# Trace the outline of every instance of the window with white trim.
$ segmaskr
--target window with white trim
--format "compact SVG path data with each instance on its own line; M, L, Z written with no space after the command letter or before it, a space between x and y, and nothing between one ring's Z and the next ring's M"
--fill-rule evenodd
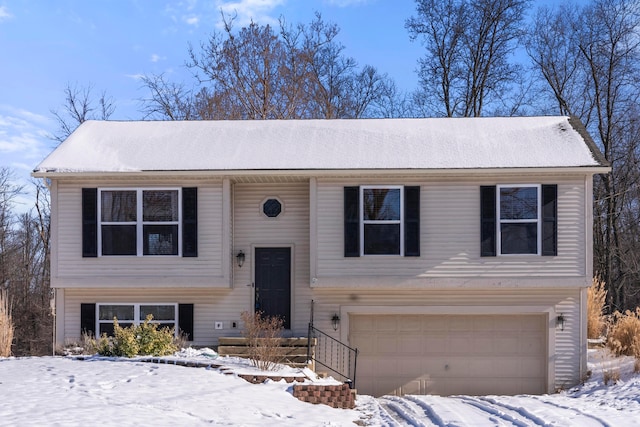
M360 186L360 244L362 255L404 255L404 211L404 195L403 186Z
M498 253L503 255L520 254L540 254L541 242L541 194L541 185L520 185L516 186L504 185L498 187L497 210L497 217L499 222L498 231Z
M97 303L96 315L97 337L101 336L104 333L111 337L114 332L114 318L118 319L118 325L124 328L133 325L138 325L143 324L147 316L151 314L153 318L151 322L157 324L161 327L174 328L174 332L177 331L178 305L169 303L157 304L135 304L117 303L109 304Z
M181 241L181 189L99 189L98 208L99 232L98 239L101 256L118 255L132 255L136 256L159 255L180 255Z

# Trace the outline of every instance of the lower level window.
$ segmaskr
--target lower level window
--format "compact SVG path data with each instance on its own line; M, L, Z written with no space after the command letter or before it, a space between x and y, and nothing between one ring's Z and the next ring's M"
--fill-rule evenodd
M113 321L115 317L121 327L125 327L142 324L150 313L153 317L152 322L157 324L161 327L173 328L177 332L177 304L119 304L97 304L96 317L97 315L97 335L100 336L104 333L111 337L114 332Z

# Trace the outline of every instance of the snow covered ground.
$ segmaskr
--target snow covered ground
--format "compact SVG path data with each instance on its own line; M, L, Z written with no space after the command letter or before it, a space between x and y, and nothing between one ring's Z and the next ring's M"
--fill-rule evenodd
M211 425L246 426L351 426L355 425L388 426L629 426L640 425L640 375L633 373L633 359L603 356L601 351L590 351L590 365L593 375L584 385L558 394L538 396L439 397L435 396L374 397L359 395L356 410L344 410L300 402L290 394L292 386L284 380L255 385L220 370L147 363L136 360L107 359L94 357L84 361L61 357L17 358L0 359L0 426L80 426L93 425L188 426ZM256 372L244 359L219 358L211 350L199 351L188 350L177 354L174 359L218 362L236 374ZM603 385L603 373L608 370L619 370L621 379L614 385ZM284 376L300 376L301 371L284 367L278 374Z

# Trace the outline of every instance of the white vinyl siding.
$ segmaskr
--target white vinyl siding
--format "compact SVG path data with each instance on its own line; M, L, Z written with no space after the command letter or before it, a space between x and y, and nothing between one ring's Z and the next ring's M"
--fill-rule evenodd
M459 178L442 181L409 179L383 180L353 180L317 179L317 240L316 271L312 272L312 278L317 278L317 286L322 286L323 279L365 276L389 276L431 279L448 278L462 278L477 279L497 277L503 278L562 277L583 278L592 272L587 272L585 232L585 183L584 179L550 178L528 178L527 182L558 184L558 255L553 257L542 257L535 255L524 255L516 257L480 257L480 184L519 184L495 177L482 177L474 179ZM343 257L344 240L343 193L344 186L385 184L419 185L421 189L420 206L420 257Z
M292 303L291 322L292 333L298 336L306 335L309 319L310 297L309 278L309 182L303 182L274 184L238 183L233 185L233 198L234 202L233 221L234 257L241 249L245 253L246 259L242 268L238 268L234 258L234 292L238 293L238 305L242 307L241 311L250 310L254 307L253 269L254 265L253 256L255 247L291 247L292 285L291 299ZM273 198L282 202L282 213L273 219L265 216L262 210L262 203L269 198Z
M156 289L152 291L144 288L130 289L61 289L57 292L64 292L64 306L56 309L64 311L64 321L57 324L64 329L58 332L60 343L79 342L81 325L80 308L83 303L140 304L146 305L167 304L194 304L193 345L198 346L211 346L217 344L217 338L221 336L239 336L241 331L240 314L243 308L237 304L237 297L228 289ZM224 328L216 331L215 322L222 322Z
M229 278L224 279L223 258L223 200L222 181L166 181L156 182L151 180L144 182L144 188L198 187L198 257L154 256L141 257L111 256L88 258L82 258L82 241L81 192L83 187L107 187L103 181L84 182L68 181L57 181L58 190L56 211L57 231L57 239L54 243L52 263L55 267L52 282L52 287L121 287L135 284L153 287L164 286L182 286L229 287ZM139 181L124 180L108 183L109 187L141 186Z

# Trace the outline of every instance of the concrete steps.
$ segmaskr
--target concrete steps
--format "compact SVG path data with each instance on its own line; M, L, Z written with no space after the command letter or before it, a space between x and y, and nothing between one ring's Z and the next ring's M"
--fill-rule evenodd
M286 364L290 366L300 368L311 367L308 362L307 354L309 339L302 337L297 338L278 338L277 347L274 351L274 357L278 363ZM247 358L250 353L250 349L247 338L241 337L220 337L218 345L218 354L225 356L231 356ZM312 339L312 353L315 349L316 339Z

